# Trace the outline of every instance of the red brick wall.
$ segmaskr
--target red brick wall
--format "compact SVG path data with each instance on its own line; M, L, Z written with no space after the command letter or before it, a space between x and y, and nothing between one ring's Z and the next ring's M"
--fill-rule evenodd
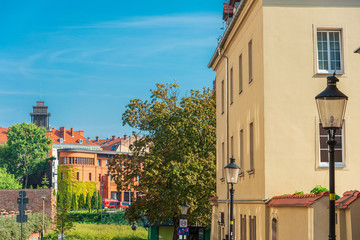
M33 213L38 212L42 212L43 208L43 201L42 196L44 195L46 196L45 201L45 214L53 218L56 210L55 208L56 202L56 196L53 195L53 189L23 189L26 193L26 199L27 197L29 202L26 206L26 209L32 211ZM8 212L11 211L18 211L17 197L19 199L19 193L22 189L0 189L0 209L4 209Z

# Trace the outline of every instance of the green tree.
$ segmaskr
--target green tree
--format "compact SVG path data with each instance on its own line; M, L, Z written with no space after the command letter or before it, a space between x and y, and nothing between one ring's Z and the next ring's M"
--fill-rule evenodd
M80 209L85 209L85 205L84 201L85 203L84 199L84 195L81 193L79 196L79 200L77 201L79 201L78 205Z
M137 140L131 145L132 156L118 155L109 162L109 173L116 176L115 181L119 190L127 190L130 184L135 190L146 194L133 203L126 213L126 217L131 221L139 219L142 214L146 214L150 224L172 221L175 227L173 236L176 240L176 231L180 216L180 204L185 200L190 206L189 215L189 224L210 225L211 206L207 200L215 195L216 173L215 153L216 147L216 130L215 92L209 89L204 89L200 91L191 91L190 96L178 99L178 85L170 84L157 84L157 88L151 91L150 100L143 101L139 99L134 99L130 101L123 116L123 124L134 128L139 131ZM141 178L139 182L133 182L137 177Z
M6 158L8 161L7 168L10 173L15 175L15 177L22 181L25 189L28 184L28 177L32 172L36 171L37 167L43 165L46 160L46 155L49 151L51 149L50 145L52 141L46 134L46 129L42 127L38 127L33 124L22 123L20 124L16 124L10 127L8 131L7 154Z
M49 187L49 181L47 177L46 173L45 173L43 178L41 182L42 187L40 188L44 189L48 189Z
M91 212L91 206L92 208L91 203L91 196L89 192L86 194L86 209L90 210L88 211Z
M91 201L92 208L97 210L98 212L98 198L97 194L98 192L96 188L95 187L94 192L92 196Z
M12 174L7 173L5 169L1 168L0 169L0 189L20 189L21 187L21 185L19 183Z
M73 193L72 198L72 203L71 207L73 210L77 210L78 208L78 201L77 194L75 193Z
M100 209L101 211L102 197L99 190L98 191L98 195L97 193L98 199L98 204L97 209Z
M69 211L69 206L71 205L70 198L68 197L63 193L58 192L58 199L56 209L57 207L56 220L56 224L55 231L59 234L61 234L62 238L60 239L64 239L63 238L64 233L65 233L73 228L73 224Z

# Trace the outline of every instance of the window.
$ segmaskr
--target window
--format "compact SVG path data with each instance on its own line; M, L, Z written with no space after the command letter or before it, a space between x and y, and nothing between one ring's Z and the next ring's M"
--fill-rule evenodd
M335 71L339 73L343 72L342 55L342 39L340 30L317 30L317 43L318 73L331 73L335 72Z
M101 180L101 174L99 174L99 183Z
M221 171L221 176L222 180L224 177L224 173L225 159L225 145L223 141L222 144L222 150L221 155L222 153L221 160L221 165L220 163Z
M246 215L240 215L240 220L241 220L240 222L241 236L240 240L246 240Z
M275 240L279 239L277 237L277 220L278 219L274 218L272 220L272 231L271 240Z
M234 146L233 136L231 136L230 143L231 150L230 148L231 152L231 156L233 156L233 152Z
M106 160L106 166L108 166L108 160Z
M63 173L61 171L61 174L60 177L61 175L60 179L63 180Z
M89 173L89 181L91 181L91 173Z
M254 217L249 216L249 226L250 240L256 240L256 219L255 215Z
M101 161L102 160L98 159L98 166L101 166Z
M239 57L239 95L242 92L243 88L243 77L242 62L242 53Z
M230 71L230 104L234 103L233 102L233 68L231 68Z
M225 98L224 93L225 95L224 90L224 81L222 81L221 84L221 112L223 115L224 111L224 106L225 102L223 101L225 101L224 96Z
M250 123L249 130L249 135L250 151L250 169L251 171L254 170L254 142L253 123Z
M252 60L253 62L252 49L252 40L250 40L250 42L248 44L248 58L249 64L248 62L249 66L249 83L251 83L253 79L253 65Z
M79 180L79 172L76 173L77 177L77 180Z
M243 140L243 131L241 128L239 136L239 141L240 147L239 145L240 154L239 152L240 167L243 171L244 168L244 161L243 157L244 153L243 148L244 145Z
M75 164L77 164L77 157L73 158L75 159L74 162L75 160Z
M319 159L320 161L319 166L322 167L327 167L329 162L328 155L328 147L327 140L329 139L327 130L323 129L319 123L319 147L320 153ZM335 139L337 142L335 148L335 154L334 152L335 158L335 166L339 167L344 166L344 146L343 142L344 130L344 125L343 123L343 128L336 131L335 135Z

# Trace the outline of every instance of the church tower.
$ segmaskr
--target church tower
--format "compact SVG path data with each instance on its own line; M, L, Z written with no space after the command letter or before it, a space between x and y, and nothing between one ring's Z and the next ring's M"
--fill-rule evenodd
M31 118L31 122L39 127L45 127L48 131L49 129L49 118L51 115L52 114L48 113L47 114L48 106L45 106L43 101L37 101L36 106L33 106L33 113L30 113Z

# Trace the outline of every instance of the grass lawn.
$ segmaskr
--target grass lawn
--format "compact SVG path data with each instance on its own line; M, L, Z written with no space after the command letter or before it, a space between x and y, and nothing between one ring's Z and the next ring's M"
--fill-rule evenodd
M134 240L147 239L147 232L144 228L140 227L134 232L129 225L102 224L80 223L74 223L74 229L67 233L65 239L83 239L90 240L94 239L119 240ZM47 235L48 239L57 239L57 235L55 232L51 232L51 233Z

